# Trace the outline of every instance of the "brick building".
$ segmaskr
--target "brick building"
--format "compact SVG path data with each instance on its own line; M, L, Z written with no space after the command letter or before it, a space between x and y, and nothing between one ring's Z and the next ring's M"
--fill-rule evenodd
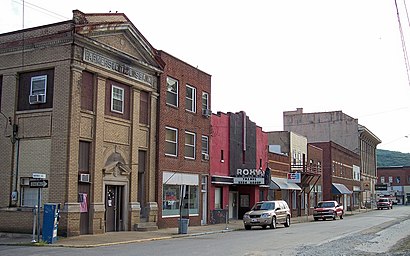
M320 112L310 113L304 113L302 108L297 108L297 111L285 111L283 114L284 131L292 131L307 137L308 143L325 142L332 142L344 148L354 154L359 155L359 163L355 164L355 176L350 175L360 180L359 188L354 180L350 181L355 183L355 189L359 195L355 197L354 204L358 206L370 206L366 203L375 199L375 185L377 177L376 172L376 147L381 141L377 136L364 126L359 124L357 119L345 114L341 111ZM328 197L324 191L323 197ZM330 153L323 151L324 155Z
M249 119L245 112L241 111L236 113L223 113L219 112L212 115L211 159L210 176L211 174L210 199L210 207L212 223L224 222L227 213L229 219L241 219L244 213L249 210L257 201L268 200L269 180L265 176L265 170L267 169L268 159L267 134L262 129Z
M49 183L48 188L42 189L42 203L58 203L62 206L59 230L62 235L96 234L111 231L133 230L141 222L155 222L158 218L158 208L156 194L156 160L157 108L159 93L159 79L163 69L163 62L159 59L156 51L124 14L117 13L97 14L85 14L76 10L72 20L0 35L0 110L5 120L1 119L0 127L11 139L0 138L0 172L2 176L0 183L3 192L0 196L0 231L17 232L30 232L33 218L32 209L37 203L37 190L29 186L33 173L45 174Z
M158 227L177 227L179 217L189 218L189 225L196 225L207 224L209 215L208 203L209 157L210 151L211 117L211 76L204 72L182 61L163 51L159 51L158 56L164 61L165 67L160 82L158 133L158 151L157 200L159 204L158 221ZM185 188L185 197L182 196L182 188Z
M271 169L272 182L273 184L271 193L274 199L279 199L287 201L292 211L292 216L299 216L308 215L316 204L317 200L321 198L321 164L323 160L321 149L307 144L307 138L293 132L283 131L275 131L271 132L267 132L268 136L269 150L269 166ZM293 180L287 177L292 173L296 174L297 179Z
M361 196L360 167L360 156L333 142L317 142L310 144L323 150L323 164L322 168L323 176L322 180L323 186L323 200L335 200L344 205L345 209L350 210L359 208Z
M399 204L410 204L410 166L391 166L389 167L377 167L377 185L376 193L378 197L385 196L391 197L393 200Z

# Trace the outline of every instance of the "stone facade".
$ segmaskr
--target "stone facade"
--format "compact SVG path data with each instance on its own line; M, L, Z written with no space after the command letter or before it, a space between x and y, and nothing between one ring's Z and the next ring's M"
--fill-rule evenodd
M37 203L28 197L37 194L27 185L33 173L44 173L50 185L42 190L42 203L59 203L61 207L59 234L71 236L89 233L94 234L106 232L111 220L104 214L111 206L116 207L112 217L112 231L131 230L141 221L157 222L158 209L155 186L156 168L156 137L159 76L163 69L162 63L157 56L157 52L145 39L124 14L85 14L75 10L73 20L0 35L0 74L2 78L1 111L18 130L13 137L13 127L7 122L0 122L0 128L10 139L0 139L0 152L2 156L0 163L0 172L3 178L0 182L3 192L0 196L0 231L12 232L17 231L30 232L32 225L32 204ZM46 74L46 102L38 104L31 104L21 88L25 86L31 95L30 82L18 81L25 73L35 76L38 72ZM114 111L113 103L120 96L121 111ZM89 182L78 181L80 172L90 176ZM87 145L87 156L79 149L81 141ZM91 99L83 96L87 87L92 89ZM91 110L81 107L86 100L91 100ZM118 194L110 194L116 200L106 197L110 189L114 189ZM91 73L91 84L86 83L85 72ZM79 162L86 160L86 169L80 170ZM121 95L114 94L114 84L118 86ZM141 93L149 97L141 104ZM141 115L149 121L141 123ZM86 201L78 198L86 194Z

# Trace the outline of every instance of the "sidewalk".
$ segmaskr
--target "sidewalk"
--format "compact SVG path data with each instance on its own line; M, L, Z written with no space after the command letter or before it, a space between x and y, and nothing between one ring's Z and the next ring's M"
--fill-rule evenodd
M238 230L244 230L244 228L242 220L229 220L229 223L198 226L189 226L187 234L178 234L178 228L172 228L160 229L156 231L149 231L145 232L133 231L113 232L97 235L84 235L72 237L58 237L58 240L54 243L46 246L68 247L85 248L104 246L123 244L142 242L157 240L172 239L190 236L197 236L215 233L221 233L230 232ZM0 233L0 245L30 245L32 240L32 235L28 234L18 234ZM301 217L293 217L291 220L291 224L313 221L313 216L303 216ZM349 211L345 212L345 216L371 211L370 209L366 210L362 209L353 212Z

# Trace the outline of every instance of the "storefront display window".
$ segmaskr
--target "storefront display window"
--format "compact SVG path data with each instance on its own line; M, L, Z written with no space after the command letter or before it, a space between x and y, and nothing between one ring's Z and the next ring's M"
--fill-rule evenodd
M184 185L171 185L163 184L163 207L162 216L180 216L180 211L181 187ZM190 215L199 214L199 205L198 186L186 185L186 192L185 196L183 200L183 207L182 209L185 213L188 209Z

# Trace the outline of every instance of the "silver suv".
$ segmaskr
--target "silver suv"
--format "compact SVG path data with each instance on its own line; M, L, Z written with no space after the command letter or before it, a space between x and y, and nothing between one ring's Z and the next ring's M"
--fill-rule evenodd
M246 230L250 230L252 226L260 226L265 229L269 225L271 229L275 229L277 224L282 224L286 227L290 227L291 213L287 203L282 200L276 200L274 201L264 201L258 202L252 207L251 211L244 213L243 220L244 226Z

